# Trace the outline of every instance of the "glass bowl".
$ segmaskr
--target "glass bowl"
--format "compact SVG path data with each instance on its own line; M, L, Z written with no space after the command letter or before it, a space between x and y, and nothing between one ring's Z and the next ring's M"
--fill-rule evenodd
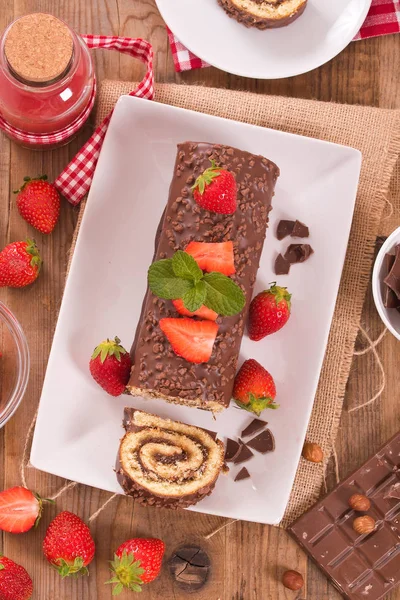
M0 361L0 428L2 428L15 412L19 405L24 395L27 385L29 377L30 361L29 350L26 338L21 326L16 318L10 310L0 301L0 350L1 354Z

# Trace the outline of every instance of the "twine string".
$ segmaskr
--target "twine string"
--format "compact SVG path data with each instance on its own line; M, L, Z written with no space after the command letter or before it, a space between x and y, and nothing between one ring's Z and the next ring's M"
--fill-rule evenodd
M360 326L360 330L367 341L368 345L367 350L372 352L381 374L381 384L379 389L375 395L372 398L365 402L349 409L348 410L349 413L357 411L369 405L374 403L382 394L386 386L386 376L384 368L380 357L376 349L377 343L382 340L386 331L383 332L375 342L373 342L368 334L362 326Z
M222 530L236 522L240 520L241 519L234 519L226 523L214 530L206 536L205 537L206 540L211 539L211 538Z

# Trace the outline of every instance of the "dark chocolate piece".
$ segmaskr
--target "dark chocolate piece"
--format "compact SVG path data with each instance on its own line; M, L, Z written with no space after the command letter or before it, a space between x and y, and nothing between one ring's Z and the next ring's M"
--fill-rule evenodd
M253 452L248 448L246 444L245 444L240 440L239 439L240 445L240 450L238 454L233 461L235 465L236 464L240 464L249 460L254 456Z
M295 264L305 262L314 252L312 248L309 244L290 244L284 256L285 259L289 261L290 264Z
M211 564L208 556L203 549L195 546L186 546L177 549L168 562L169 570L176 584L182 589L190 593L198 590L203 587L207 580L209 575Z
M241 435L243 437L247 437L256 433L260 431L265 427L266 427L268 423L259 419L255 418L250 423L242 432Z
M219 433L211 431L207 429L203 428L205 432L206 430L207 432L214 440L215 442L216 438L217 440L218 434Z
M228 462L233 462L235 458L239 455L241 449L241 445L236 441L229 438L227 440L224 460Z
M400 500L400 482L398 482L390 486L384 497L384 499L396 499Z
M395 247L395 257L394 262L388 275L384 278L384 282L394 293L399 300L400 298L400 244Z
M295 225L295 221L289 220L280 220L278 224L277 229L276 236L278 240L281 240L290 235L292 235L293 230Z
M285 275L289 273L290 267L290 263L282 254L278 254L276 259L274 268L276 276L277 275Z
M290 533L325 573L346 600L380 600L400 584L400 499L389 495L394 489L398 491L400 484L400 431L362 466L346 478L329 494L293 523L289 529ZM349 498L355 493L367 496L372 504L368 513L376 522L376 529L368 535L359 535L353 528L352 523L359 514L354 512L349 506Z
M383 303L386 308L396 308L400 307L400 301L397 297L393 290L384 282L383 297ZM384 272L384 279L388 275L392 268L395 260L395 256L391 254L386 254L384 258L383 266Z
M246 467L243 467L238 473L235 478L234 480L235 482L240 481L245 479L250 478L250 474Z
M164 300L156 297L148 290L146 294L131 353L133 364L128 389L132 394L146 398L158 398L171 402L216 411L224 410L230 403L240 347L261 256L275 184L279 173L278 166L265 158L227 146L204 143L187 142L178 145L177 156L167 204L158 233L154 260L171 257L179 249L184 250L191 241L218 242L233 240L236 272L231 278L241 286L246 295L246 305L241 313L230 317L218 317L219 328L210 360L203 364L193 364L175 354L158 325L161 318L178 316L171 301ZM206 211L199 207L193 197L192 187L198 175L211 165L211 160L235 174L237 186L237 209L233 215L223 215Z
M296 219L291 235L293 237L298 237L302 238L309 237L309 228L303 223L297 220Z
M267 429L256 436L246 443L251 448L262 454L266 454L266 453L274 451L275 447L275 441L271 431Z

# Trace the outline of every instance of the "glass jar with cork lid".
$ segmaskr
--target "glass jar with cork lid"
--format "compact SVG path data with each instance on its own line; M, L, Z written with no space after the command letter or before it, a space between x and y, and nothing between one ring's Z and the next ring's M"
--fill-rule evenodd
M87 119L94 102L95 94L94 70L89 50L82 38L73 31L61 20L49 14L35 13L21 17L9 25L0 40L0 125L10 138L31 148L43 149L67 143L76 133Z

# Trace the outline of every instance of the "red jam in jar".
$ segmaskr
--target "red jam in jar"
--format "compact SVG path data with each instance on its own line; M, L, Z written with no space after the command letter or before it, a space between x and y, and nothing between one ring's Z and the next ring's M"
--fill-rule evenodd
M62 21L52 15L41 13L34 13L22 17L13 22L5 31L0 41L0 114L6 126L6 132L12 138L26 146L40 148L49 147L48 135L57 134L60 145L68 142L88 117L94 101L95 87L93 64L88 48L81 37L75 33Z

